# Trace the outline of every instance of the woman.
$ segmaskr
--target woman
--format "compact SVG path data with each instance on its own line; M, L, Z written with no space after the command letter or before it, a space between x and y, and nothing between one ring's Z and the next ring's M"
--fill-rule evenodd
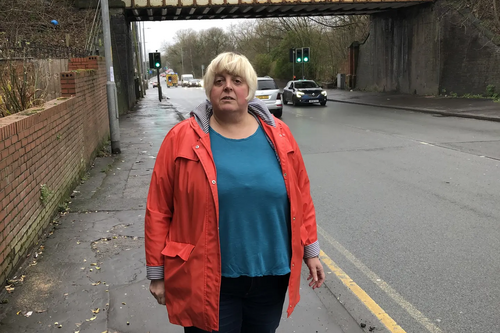
M158 154L149 190L145 223L147 277L151 280L150 291L160 304L166 304L170 322L185 327L185 332L256 333L274 332L278 328L287 287L289 291L288 316L299 301L301 263L303 259L310 271L311 287L316 288L322 285L325 276L319 257L315 215L308 178L300 151L287 125L272 116L264 104L254 97L257 85L257 75L246 57L233 53L222 53L211 62L204 78L204 86L208 100L193 111L190 118L176 125L167 135Z

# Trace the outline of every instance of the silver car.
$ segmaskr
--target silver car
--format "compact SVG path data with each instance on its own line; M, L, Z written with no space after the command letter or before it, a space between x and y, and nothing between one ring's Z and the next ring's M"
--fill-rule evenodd
M281 118L282 114L283 107L282 100L282 95L279 89L274 80L270 77L258 77L258 84L255 96L257 98L264 102L272 114L278 118Z

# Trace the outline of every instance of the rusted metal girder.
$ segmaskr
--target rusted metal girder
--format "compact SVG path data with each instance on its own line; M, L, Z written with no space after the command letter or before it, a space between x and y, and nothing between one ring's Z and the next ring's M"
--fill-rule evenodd
M158 20L170 20L209 19L252 18L279 17L315 16L344 15L362 15L373 14L378 12L434 2L436 0L123 0L119 1L115 0L117 7L125 8L125 12L128 18L133 21Z

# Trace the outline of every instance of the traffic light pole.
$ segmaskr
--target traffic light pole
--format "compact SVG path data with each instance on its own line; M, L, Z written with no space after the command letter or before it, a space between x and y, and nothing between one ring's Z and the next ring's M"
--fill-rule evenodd
M108 0L101 0L101 8L103 31L105 54L105 59L107 75L107 81L106 85L109 123L110 128L111 146L111 150L112 154L121 154L120 143L119 114L117 104L117 97L116 86L114 80L112 56L111 38L110 27L109 13Z
M161 103L162 99L162 94L160 78L159 72L159 68L155 69L157 70L157 76L158 88L159 100Z
M305 79L304 74L304 62L302 59L302 79L304 80Z
M294 67L296 60L296 52L294 47L293 49L293 53L292 51L293 56L292 67L292 72L293 76L292 77L294 81L295 79L295 65Z

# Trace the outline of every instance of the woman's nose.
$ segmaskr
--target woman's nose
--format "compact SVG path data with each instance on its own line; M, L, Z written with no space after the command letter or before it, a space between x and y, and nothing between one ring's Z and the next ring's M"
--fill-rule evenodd
M233 89L232 84L233 83L229 80L226 80L225 83L224 87L224 91L230 90L229 91Z

